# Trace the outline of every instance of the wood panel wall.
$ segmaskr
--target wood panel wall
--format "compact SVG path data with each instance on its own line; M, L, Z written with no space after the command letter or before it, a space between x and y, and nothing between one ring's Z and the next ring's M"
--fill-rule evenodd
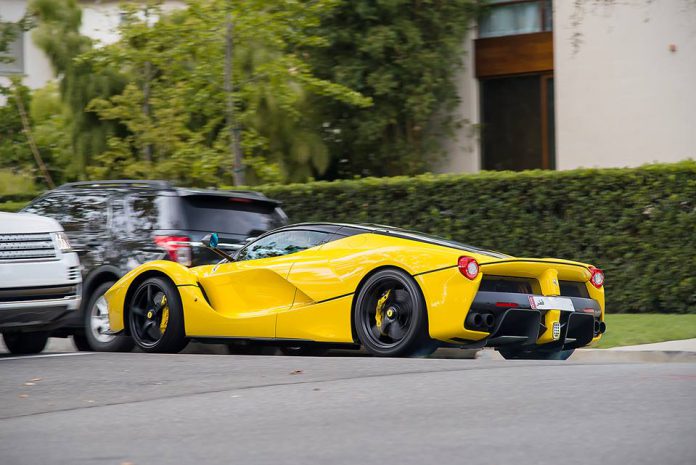
M541 32L536 33L499 37L475 39L475 57L476 77L482 78L518 74L553 71L554 66L553 53L553 32Z

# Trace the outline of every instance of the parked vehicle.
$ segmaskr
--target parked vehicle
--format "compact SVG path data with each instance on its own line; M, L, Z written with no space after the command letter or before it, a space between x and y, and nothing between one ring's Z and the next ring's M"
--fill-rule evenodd
M49 216L60 222L78 254L83 267L83 303L77 316L52 334L64 337L70 335L79 350L124 351L132 349L134 343L129 337L114 336L107 333L108 321L106 310L99 299L111 285L130 270L145 262L161 259L173 261L188 267L212 263L220 259L213 253L200 245L200 239L210 230L220 231L221 247L231 251L238 249L246 240L287 223L287 218L277 202L259 193L248 191L225 191L177 188L164 181L141 181L120 180L110 181L70 183L48 192L30 203L23 211Z
M122 278L105 294L103 304L108 310L111 332L130 335L144 352L178 352L191 338L201 341L249 340L261 344L274 344L298 349L361 345L376 356L405 356L431 353L439 344L472 348L495 347L506 358L565 359L576 349L599 339L604 331L604 272L588 264L552 258L519 258L420 233L387 226L309 223L283 227L261 236L231 256L217 246L217 235L206 236L201 242L227 260L219 264L188 268L172 262L155 261L142 265Z
M34 215L0 212L0 328L5 344L11 353L20 354L40 353L44 348L50 332L77 313L80 304L82 279L78 257L71 247L61 225L55 220Z

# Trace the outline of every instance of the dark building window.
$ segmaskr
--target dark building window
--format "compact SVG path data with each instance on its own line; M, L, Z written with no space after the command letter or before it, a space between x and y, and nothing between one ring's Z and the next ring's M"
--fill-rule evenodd
M475 44L476 73L480 84L481 118L481 165L483 169L494 170L555 169L554 85L553 69L552 5L550 0L535 0L501 1L493 1L479 22L479 36Z
M518 170L544 168L554 168L550 151L553 146L552 139L553 126L548 124L549 120L553 121L553 98L548 98L550 87L552 96L553 77L544 75L524 75L486 79L480 82L482 109L482 168L486 170Z

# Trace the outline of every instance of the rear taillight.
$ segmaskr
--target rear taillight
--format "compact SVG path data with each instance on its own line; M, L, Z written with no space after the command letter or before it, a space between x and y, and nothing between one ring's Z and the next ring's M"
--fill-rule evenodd
M591 266L588 268L591 274L590 279L590 283L598 289L602 287L604 283L604 275L603 271L597 268Z
M476 260L471 257L463 256L458 258L458 268L461 273L468 279L473 280L478 276L479 272L479 266Z
M164 249L171 260L186 266L191 266L192 262L192 257L191 246L189 237L183 236L155 236L154 241L158 246Z

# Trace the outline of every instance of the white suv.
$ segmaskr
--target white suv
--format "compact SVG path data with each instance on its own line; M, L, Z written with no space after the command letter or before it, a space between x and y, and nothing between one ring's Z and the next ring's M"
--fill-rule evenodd
M0 213L0 328L5 343L10 352L18 354L38 353L44 349L50 332L77 311L80 303L82 278L78 256L71 248L60 224L55 220L31 214Z

